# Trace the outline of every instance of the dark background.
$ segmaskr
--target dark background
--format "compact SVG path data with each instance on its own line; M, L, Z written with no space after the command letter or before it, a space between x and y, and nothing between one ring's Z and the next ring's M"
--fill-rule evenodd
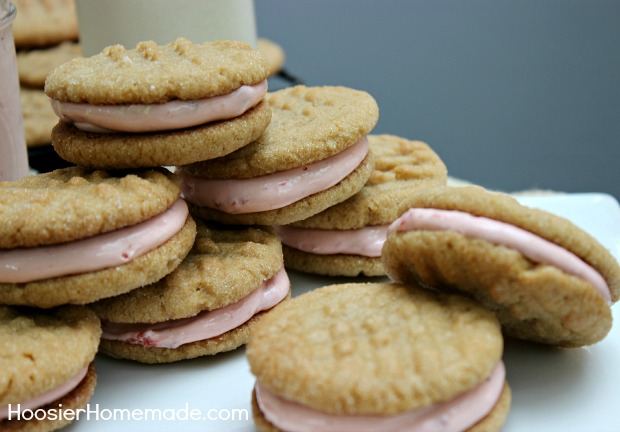
M451 176L505 191L539 188L570 192L606 192L620 199L620 177L617 172L620 159L620 0L597 0L255 0L258 35L278 43L286 52L286 70L302 78L307 85L341 85L367 91L375 97L380 109L380 120L373 133L388 133L428 142L445 162Z

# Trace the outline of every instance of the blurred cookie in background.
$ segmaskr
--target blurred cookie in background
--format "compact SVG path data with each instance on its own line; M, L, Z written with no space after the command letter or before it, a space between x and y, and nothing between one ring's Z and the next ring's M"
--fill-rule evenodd
M31 87L43 89L47 75L55 68L66 62L82 55L80 44L73 41L65 41L52 47L41 49L34 49L29 51L23 50L17 52L17 64L20 82L21 85Z
M18 49L25 48L42 47L55 45L67 40L78 40L78 24L74 0L12 0L17 10L17 14L13 26L13 30L15 45Z

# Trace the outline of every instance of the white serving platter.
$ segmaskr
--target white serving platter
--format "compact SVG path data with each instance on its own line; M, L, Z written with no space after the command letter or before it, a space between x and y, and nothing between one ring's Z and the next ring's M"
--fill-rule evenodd
M89 405L90 418L83 417L65 430L72 432L116 431L216 431L255 432L251 414L250 397L254 382L242 348L233 352L165 365L144 365L132 362L114 360L101 355L96 358L98 384ZM612 432L620 430L616 411L620 405L620 369L617 365L620 353L620 325L616 322L609 335L597 345L575 349L558 349L510 340L506 341L504 359L513 396L512 407L503 432L555 431L560 432ZM593 193L517 197L525 205L540 208L567 218L594 236L620 260L620 207L615 199L609 195ZM329 284L347 281L352 279L318 277L290 271L293 295ZM614 315L617 320L620 313L616 305Z

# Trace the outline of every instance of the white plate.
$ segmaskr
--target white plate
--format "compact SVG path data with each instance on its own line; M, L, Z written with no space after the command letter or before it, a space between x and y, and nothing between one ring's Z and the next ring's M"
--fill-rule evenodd
M66 429L72 432L113 431L255 431L251 416L250 396L254 382L242 348L234 352L166 365L144 365L97 356L96 363L99 378L95 393L89 404L91 419L83 417ZM558 349L507 340L504 358L513 395L513 403L504 432L525 431L618 431L617 409L620 405L620 369L617 365L620 351L620 324L616 324L603 341L591 347L575 349ZM602 194L569 194L543 197L518 197L527 206L538 207L568 218L593 235L620 260L620 207L613 197ZM318 277L290 272L294 296L316 287L351 279ZM200 420L187 420L183 417L194 409ZM136 416L150 416L150 420L128 419L130 413ZM164 417L161 421L151 420L156 414ZM614 316L619 317L616 306Z

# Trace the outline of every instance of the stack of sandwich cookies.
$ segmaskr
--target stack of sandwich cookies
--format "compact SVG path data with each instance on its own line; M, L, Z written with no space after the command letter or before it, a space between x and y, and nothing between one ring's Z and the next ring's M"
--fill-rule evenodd
M260 138L239 150L221 158L180 167L183 193L190 205L192 214L227 224L264 225L287 224L307 218L349 198L360 190L371 175L374 162L366 137L378 121L378 108L374 99L365 92L342 87L313 87L298 86L269 93L266 98L272 110L272 121Z
M0 228L0 304L25 305L46 308L64 304L85 304L107 297L118 295L159 280L176 268L191 249L196 233L194 220L189 216L186 203L180 198L180 190L176 177L165 169L136 171L132 173L92 171L78 167L73 167L42 174L30 176L14 182L0 182L0 217L3 222Z
M438 188L413 194L403 208L409 208L391 227L382 257L387 274L395 281L421 284L428 287L460 291L476 299L496 313L507 335L537 342L570 347L592 344L604 338L612 326L611 303L617 301L620 293L620 267L611 254L591 236L567 220L540 210L525 207L506 194L488 192L482 188L481 187Z
M94 312L84 306L64 306L49 310L44 310L19 307L0 306L0 339L2 343L0 362L0 431L35 431L42 432L56 430L71 422L73 413L86 406L92 395L96 384L94 360L101 332L100 322Z
M500 430L510 407L510 394L502 361L503 341L499 324L493 314L477 303L462 296L433 292L414 286L395 284L358 284L329 285L296 297L266 316L252 331L246 351L251 370L257 379L253 397L253 415L259 431L392 431L415 430L433 431Z
M243 42L225 41L197 44L181 38L160 47L152 41L141 42L132 50L119 45L107 47L100 54L87 58L76 58L54 69L46 79L45 92L52 100L52 105L61 120L52 132L52 142L57 153L66 160L82 166L104 169L182 165L223 156L258 138L271 120L271 111L263 99L267 91L268 66L261 54Z
M198 222L198 231L194 247L182 264L172 273L160 281L127 294L93 303L92 307L102 320L103 334L99 350L113 357L130 359L146 363L165 363L233 350L246 343L250 330L263 314L290 296L290 284L284 270L280 240L271 229L234 227L216 228Z
M78 37L77 21L74 0L14 0L17 12L13 27L19 79L26 143L29 149L36 147L38 151L51 150L51 131L59 119L50 106L49 99L43 91L46 76L54 67L80 55L81 51L76 41ZM38 162L31 159L31 166Z
M425 143L388 135L368 135L370 148L375 157L375 168L369 180L361 191L349 199L305 220L276 228L283 242L285 264L288 268L311 273L334 276L385 276L381 261L381 250L387 234L388 226L399 216L398 211L403 200L414 191L423 188L445 185L447 177L446 167L433 150Z

